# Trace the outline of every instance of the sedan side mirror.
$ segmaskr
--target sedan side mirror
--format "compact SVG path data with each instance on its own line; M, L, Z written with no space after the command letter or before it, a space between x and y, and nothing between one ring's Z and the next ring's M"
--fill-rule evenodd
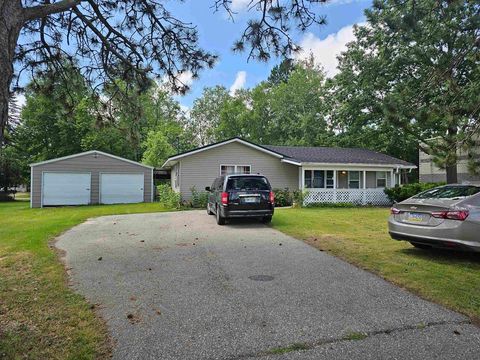
M206 188L205 186L205 191L210 192L211 190L211 189L208 185Z

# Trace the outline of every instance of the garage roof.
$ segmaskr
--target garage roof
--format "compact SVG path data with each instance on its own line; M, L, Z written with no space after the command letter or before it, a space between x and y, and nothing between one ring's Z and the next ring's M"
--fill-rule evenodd
M150 166L131 160L117 156L111 154L96 150L90 150L92 151L88 151L71 155L53 159L48 160L31 164L30 163L30 167L51 163L59 161L73 158L87 155L92 154L98 154L130 163L151 169L154 169L154 167Z

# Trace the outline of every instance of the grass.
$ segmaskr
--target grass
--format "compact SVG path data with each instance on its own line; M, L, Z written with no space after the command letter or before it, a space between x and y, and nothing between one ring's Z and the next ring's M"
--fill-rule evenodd
M54 250L50 246L49 241L66 230L90 218L103 215L167 211L159 203L119 205L30 209L28 201L14 201L0 204L0 359L88 359L109 357L110 346L104 322L96 316L93 308L79 295L74 293L67 285L66 273Z
M308 344L304 343L295 343L293 344L285 347L281 347L275 348L269 350L264 354L272 355L276 355L288 353L294 351L308 350L311 347Z
M390 239L387 229L388 210L383 208L358 208L344 209L306 208L302 209L278 209L273 219L273 226L280 231L300 239L321 250L325 250L347 261L372 272L427 299L468 315L477 323L480 318L480 255L449 251L429 250L418 250L406 242L401 242Z
M369 336L365 333L361 332L357 332L351 331L353 332L348 332L348 333L344 335L343 340L352 341L357 341L362 340L368 337Z

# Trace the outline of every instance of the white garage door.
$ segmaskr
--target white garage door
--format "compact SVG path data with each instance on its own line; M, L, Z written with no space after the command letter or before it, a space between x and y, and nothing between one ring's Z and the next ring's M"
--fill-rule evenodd
M51 205L86 205L90 203L90 197L91 177L90 173L70 173L48 172L43 172L43 179L42 205L46 206Z
M100 202L104 204L127 203L136 203L144 201L144 174L100 174Z

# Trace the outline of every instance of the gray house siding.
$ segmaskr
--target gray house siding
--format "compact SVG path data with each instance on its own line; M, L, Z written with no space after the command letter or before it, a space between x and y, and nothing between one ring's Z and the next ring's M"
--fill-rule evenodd
M269 180L273 188L288 188L292 190L298 189L298 166L280 162L280 159L240 143L233 142L228 144L210 149L194 154L182 158L177 166L179 166L180 192L183 200L191 200L191 188L194 187L199 191L204 191L205 186L210 186L215 178L220 176L220 165L251 165L251 173L260 173L266 176Z
M107 156L98 153L96 154L87 154L44 164L34 165L31 169L31 203L32 207L41 207L42 189L42 172L68 172L91 173L91 204L99 204L99 183L100 173L144 173L144 202L151 202L152 196L152 169L140 165Z

